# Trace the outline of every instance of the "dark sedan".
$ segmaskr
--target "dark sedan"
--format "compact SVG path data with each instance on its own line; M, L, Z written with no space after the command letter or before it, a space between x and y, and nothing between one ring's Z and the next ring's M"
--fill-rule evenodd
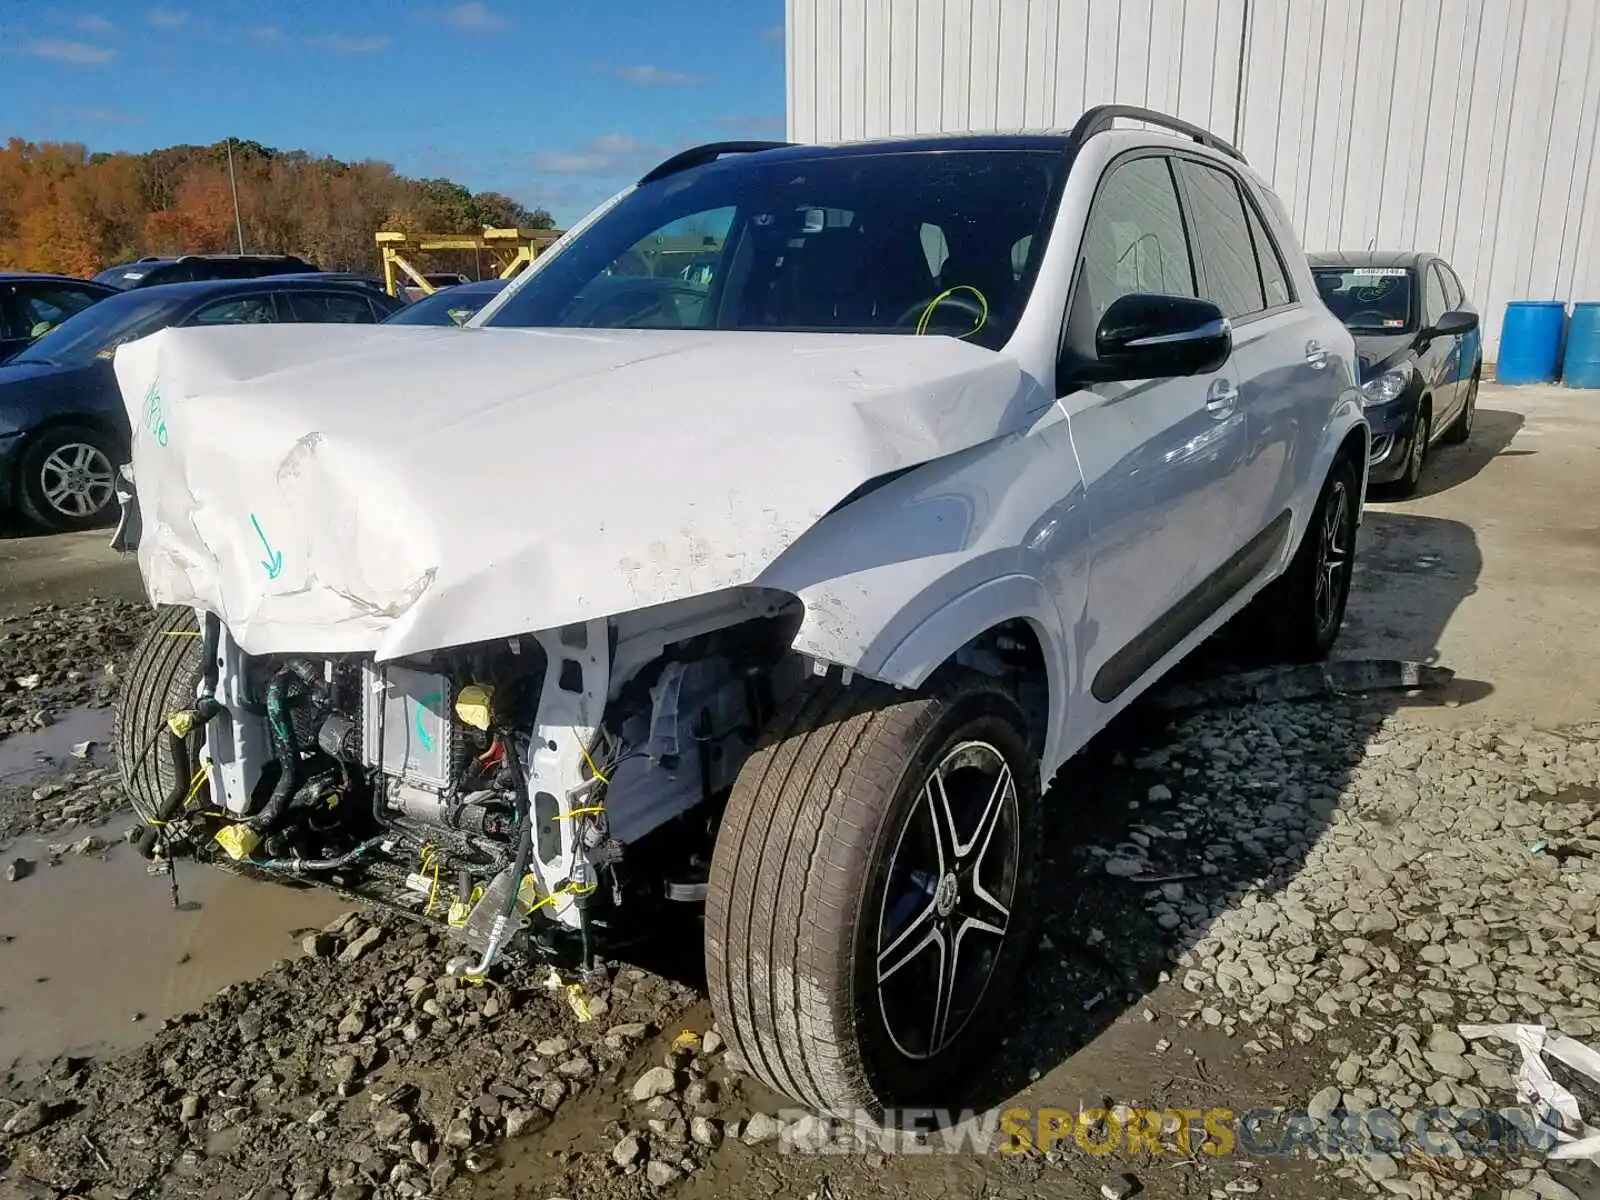
M1344 251L1308 255L1322 300L1354 335L1362 377L1362 390L1373 437L1368 482L1393 485L1405 496L1415 492L1430 449L1437 442L1461 443L1471 435L1482 368L1479 316L1449 263L1428 252Z
M70 276L34 273L0 273L0 363L10 359L31 343L77 313L101 300L117 294L117 289L98 283Z
M0 368L0 510L15 509L36 524L55 530L87 528L109 515L115 491L115 464L126 460L131 431L111 362L116 346L171 326L296 322L373 324L401 306L399 301L356 283L268 278L159 285L116 294L69 318Z

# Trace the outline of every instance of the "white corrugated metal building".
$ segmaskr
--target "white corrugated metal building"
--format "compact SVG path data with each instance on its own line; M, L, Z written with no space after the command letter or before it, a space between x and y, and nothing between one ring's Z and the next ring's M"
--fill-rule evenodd
M1494 359L1504 303L1513 299L1600 300L1600 0L787 0L787 124L792 141L830 141L927 131L1067 127L1091 104L1117 102L1150 106L1201 125L1236 143L1282 196L1307 248L1415 248L1436 250L1452 262L1483 313L1486 357Z

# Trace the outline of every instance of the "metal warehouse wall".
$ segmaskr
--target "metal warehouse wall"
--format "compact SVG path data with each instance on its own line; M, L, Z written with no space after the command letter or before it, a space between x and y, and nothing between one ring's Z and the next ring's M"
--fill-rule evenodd
M922 131L1068 126L1091 104L1118 100L1165 110L1230 137L1281 194L1308 249L1363 247L1436 249L1450 259L1484 313L1487 354L1494 358L1503 306L1510 299L1600 299L1600 0L787 0L788 129L793 141L827 141Z

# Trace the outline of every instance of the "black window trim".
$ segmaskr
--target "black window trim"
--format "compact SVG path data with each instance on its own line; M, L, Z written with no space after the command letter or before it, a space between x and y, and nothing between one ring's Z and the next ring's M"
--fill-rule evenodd
M1090 200L1082 226L1078 231L1077 255L1072 268L1072 277L1061 317L1056 349L1054 372L1054 389L1058 399L1081 389L1080 384L1064 387L1061 375L1061 361L1068 344L1068 335L1079 292L1085 257L1086 235L1095 217L1107 182L1123 166L1142 158L1161 158L1166 165L1173 187L1197 298L1200 285L1199 265L1190 226L1188 209L1179 176L1171 160L1179 153L1175 148L1163 146L1143 146L1132 148L1113 157L1101 172Z
M1243 316L1228 318L1234 330L1303 306L1295 280L1270 225L1264 215L1249 180L1233 169L1224 161L1182 149L1174 149L1172 157L1196 163L1231 177L1247 209L1245 229L1250 230L1250 217L1254 216L1267 240L1269 247L1276 256L1281 273L1290 292L1290 299L1286 303L1268 306ZM1266 303L1266 284L1253 234L1251 238L1252 253L1262 291L1263 302ZM1188 184L1183 172L1175 170L1174 174L1179 184L1181 200L1186 210L1191 203L1187 189ZM1204 257L1191 245L1191 254L1197 258L1197 276L1204 265Z

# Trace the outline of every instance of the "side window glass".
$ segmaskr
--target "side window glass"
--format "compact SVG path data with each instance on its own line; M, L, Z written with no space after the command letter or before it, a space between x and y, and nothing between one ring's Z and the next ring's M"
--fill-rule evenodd
M1464 291L1458 278L1450 267L1443 264L1437 264L1439 270L1445 286L1446 300L1449 310L1459 310L1465 302Z
M86 293L59 287L41 287L19 290L16 299L21 335L33 338L40 337L77 312L89 306L95 298Z
M365 297L326 293L283 293L280 298L287 302L291 320L297 322L334 323L373 323L372 310Z
M1247 201L1245 209L1258 263L1260 268L1266 303L1269 309L1294 303L1295 297L1281 253L1255 207Z
M1180 160L1179 169L1183 172L1191 202L1189 213L1204 280L1204 298L1213 301L1228 318L1240 318L1262 311L1266 306L1263 286L1238 184L1230 174L1189 160Z
M1447 309L1444 291L1437 266L1431 265L1424 276L1424 324L1428 326L1434 325Z
M209 325L271 323L276 320L270 295L260 294L219 300L198 310L185 324L190 325Z
M1080 300L1095 327L1111 304L1125 294L1140 293L1195 297L1196 289L1189 245L1172 173L1165 157L1143 157L1115 168L1103 183L1084 234L1081 275L1078 283Z

